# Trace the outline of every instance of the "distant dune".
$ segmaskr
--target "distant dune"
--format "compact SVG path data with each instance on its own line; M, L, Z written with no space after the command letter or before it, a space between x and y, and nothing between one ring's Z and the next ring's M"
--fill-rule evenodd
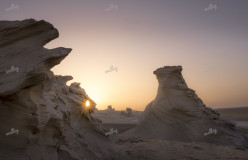
M223 117L236 121L248 121L248 107L239 107L235 108L222 108L214 109L221 114L221 117Z

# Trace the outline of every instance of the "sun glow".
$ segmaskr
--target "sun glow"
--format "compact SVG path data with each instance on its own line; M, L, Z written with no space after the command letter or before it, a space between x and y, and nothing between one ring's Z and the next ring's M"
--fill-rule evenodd
M86 107L89 107L90 105L90 101L88 99L86 102Z

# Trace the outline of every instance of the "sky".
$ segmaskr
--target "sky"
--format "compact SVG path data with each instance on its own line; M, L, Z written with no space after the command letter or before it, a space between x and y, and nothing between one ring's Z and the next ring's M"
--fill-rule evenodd
M242 0L0 0L0 20L22 20L32 18L39 20L46 20L59 30L60 36L45 46L47 48L65 47L73 49L66 59L51 70L57 75L71 75L75 78L71 82L79 82L86 92L97 104L97 109L105 109L109 105L118 110L124 110L127 106L137 110L144 110L147 104L155 98L157 91L158 83L153 71L161 67L169 65L183 65L183 75L189 87L195 90L198 95L209 108L220 108L248 106L248 0ZM112 65L115 70L107 73Z

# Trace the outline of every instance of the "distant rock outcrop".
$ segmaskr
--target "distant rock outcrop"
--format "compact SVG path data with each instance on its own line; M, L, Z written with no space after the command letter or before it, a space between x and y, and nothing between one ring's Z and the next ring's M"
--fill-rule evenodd
M89 98L85 91L79 85L79 83L73 83L69 86L65 85L67 81L73 78L70 76L54 76L50 69L57 64L68 55L71 49L59 48L49 50L42 47L48 42L58 37L58 31L50 24L44 21L38 21L31 19L22 21L1 21L0 24L0 160L7 160L77 160L88 159L92 160L113 159L116 153L113 144L106 138L98 120L92 117L90 113L95 109L95 102ZM86 101L88 101L88 105L84 106Z
M159 84L157 95L155 99L149 104L147 106L141 118L140 124L133 130L129 132L136 136L141 136L151 138L182 141L194 141L214 143L216 144L231 145L248 146L248 141L247 132L238 131L234 124L231 121L220 118L219 114L210 108L206 107L200 98L196 95L194 90L189 89L181 73L183 67L179 66L165 66L165 67L157 69L154 73L157 77Z

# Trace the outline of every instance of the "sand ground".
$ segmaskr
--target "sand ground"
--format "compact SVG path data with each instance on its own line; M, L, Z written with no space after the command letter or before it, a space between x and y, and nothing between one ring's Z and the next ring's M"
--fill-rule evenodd
M184 142L168 141L156 139L146 139L128 138L126 139L122 137L118 142L124 151L126 152L130 159L135 160L248 160L248 149L239 147L227 146L220 146L211 144L203 143L198 143L194 142L190 143Z
M142 138L126 137L121 134L126 131L135 127L138 123L138 118L141 112L137 113L131 117L124 116L117 111L112 112L100 111L93 115L103 121L103 125L106 130L110 130L110 128L118 129L118 135L114 139L114 140L119 148L125 152L125 156L119 154L117 159L124 160L248 160L248 148L239 147L231 146L223 146L205 143L193 142L187 142L169 141L157 139L146 139ZM238 127L243 126L244 129L248 123L248 115L246 111L248 111L248 106L247 110L242 108L232 109L221 109L216 111L220 112L222 117L230 119L238 122Z

